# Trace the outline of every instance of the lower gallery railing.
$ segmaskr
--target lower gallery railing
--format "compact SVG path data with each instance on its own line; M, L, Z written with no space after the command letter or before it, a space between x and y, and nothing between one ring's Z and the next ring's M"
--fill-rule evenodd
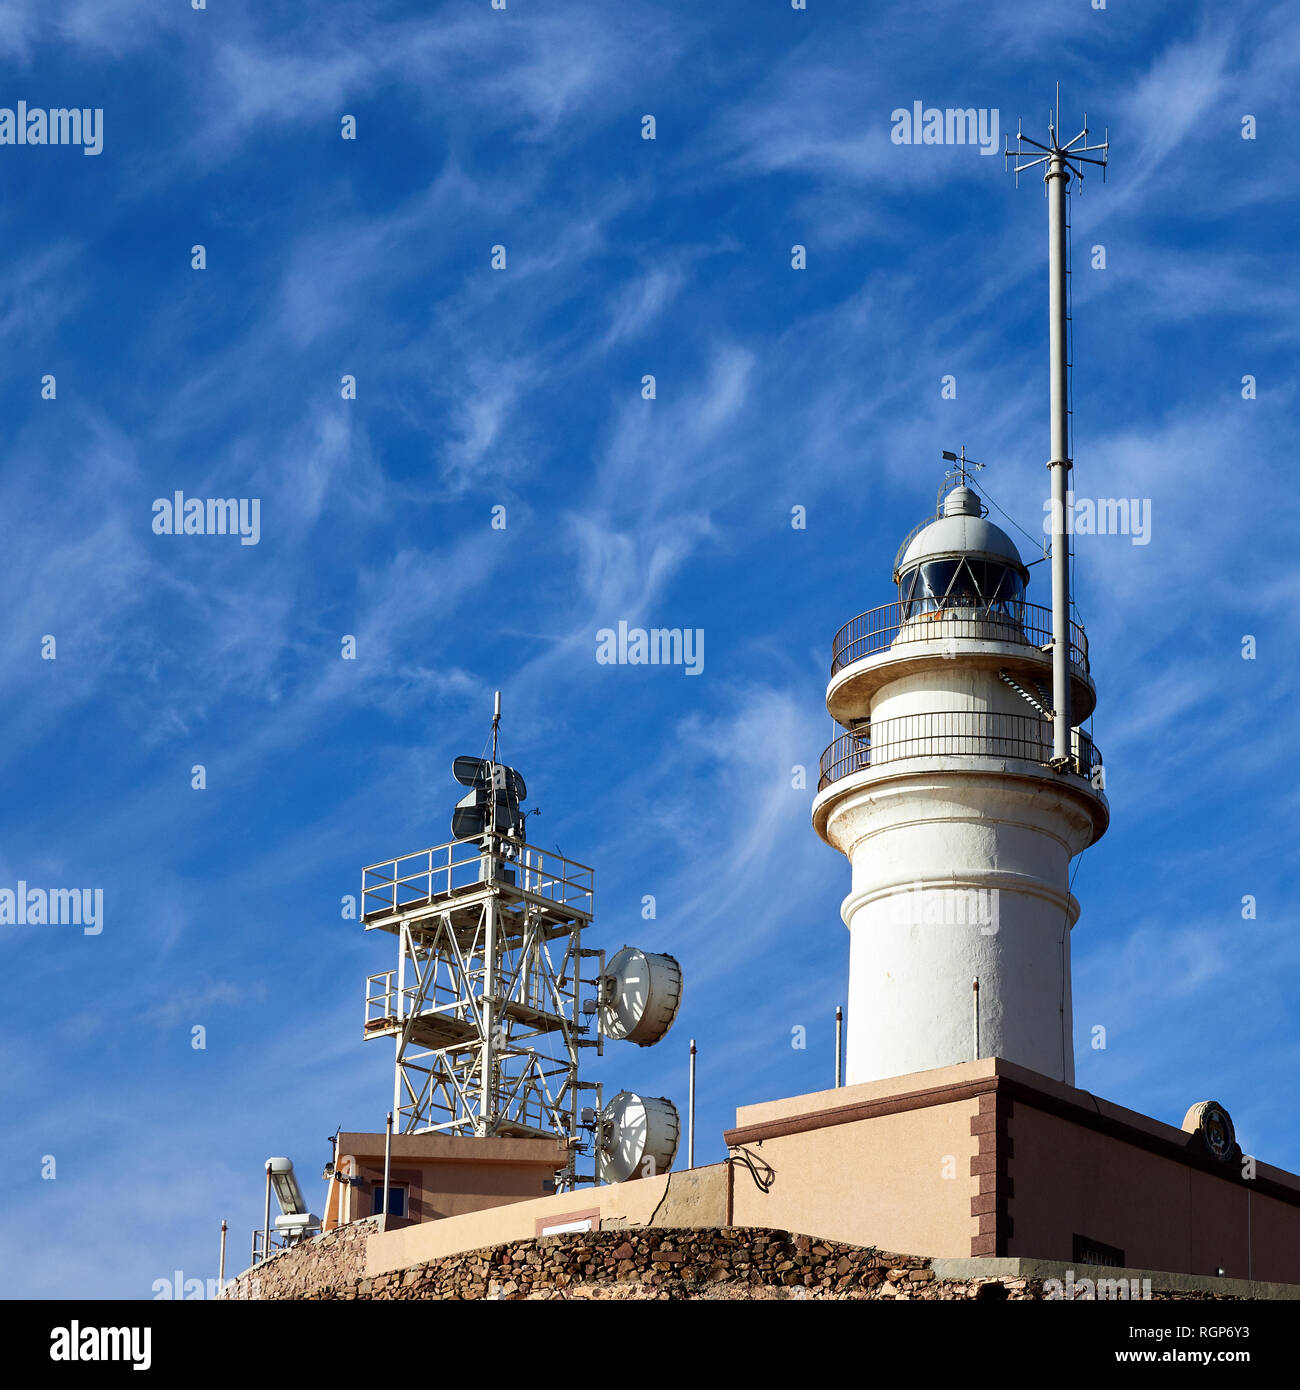
M1052 724L1038 716L967 710L920 713L883 720L836 738L823 753L820 762L819 791L839 779L874 766L903 759L962 755L1018 758L1046 764L1052 755ZM1080 729L1072 731L1073 771L1090 780L1102 759L1089 737Z

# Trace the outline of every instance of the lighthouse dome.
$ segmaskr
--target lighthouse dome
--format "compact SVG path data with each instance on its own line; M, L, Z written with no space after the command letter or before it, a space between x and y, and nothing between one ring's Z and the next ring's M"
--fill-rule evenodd
M927 607L936 602L1004 608L1021 603L1028 574L1014 543L1004 531L981 514L984 507L973 490L964 486L953 489L944 500L942 515L918 532L908 543L896 567L901 601L928 600Z

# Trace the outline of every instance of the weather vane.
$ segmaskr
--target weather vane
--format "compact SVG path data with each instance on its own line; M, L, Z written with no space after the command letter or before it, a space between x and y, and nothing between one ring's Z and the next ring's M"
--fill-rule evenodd
M959 478L959 486L966 486L968 481L968 470L982 470L985 465L967 458L964 443L961 447L960 455L947 450L941 451L941 457L946 461L956 463L958 467L947 471L945 477L950 478Z

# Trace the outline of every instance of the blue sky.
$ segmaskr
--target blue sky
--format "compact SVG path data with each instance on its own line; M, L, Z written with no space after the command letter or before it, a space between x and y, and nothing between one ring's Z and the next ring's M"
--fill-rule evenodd
M1152 538L1078 537L1078 605L1091 642L1113 825L1078 868L1074 990L1079 1085L1176 1125L1191 1102L1218 1098L1261 1160L1298 1169L1295 888L1296 408L1297 278L1294 146L1300 15L1289 5L873 3L508 3L302 3L7 0L0 4L0 106L103 108L104 150L0 146L4 634L0 886L102 887L105 929L5 925L3 1295L148 1297L155 1278L214 1275L219 1219L230 1219L234 1267L260 1214L262 1160L290 1153L318 1206L330 1132L380 1126L391 1095L391 1051L361 1041L363 978L392 964L390 944L339 917L365 863L446 840L453 755L481 751L496 687L504 690L503 756L527 775L535 839L597 869L597 943L671 950L687 973L682 1016L658 1049L611 1048L593 1076L685 1104L687 1041L700 1041L697 1159L718 1161L735 1106L830 1085L834 1005L846 998L848 866L809 827L832 634L854 614L888 601L896 544L933 506L941 449L968 445L988 495L1037 533L1047 481L1046 216L1040 187L971 147L892 144L890 112L913 104L984 108L1040 137L1056 79L1071 130L1084 107L1112 136L1111 176L1073 200L1077 492L1151 499ZM705 670L597 665L595 633L618 622L704 629ZM153 501L186 495L261 499L260 542L153 534Z

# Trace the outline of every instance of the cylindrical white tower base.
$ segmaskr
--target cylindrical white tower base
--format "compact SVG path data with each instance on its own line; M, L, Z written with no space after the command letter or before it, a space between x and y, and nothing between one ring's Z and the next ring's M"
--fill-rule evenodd
M853 887L841 910L852 935L846 1073L851 1085L998 1055L1062 1082L1074 1083L1068 935L1079 909L1068 890L1069 860L1096 837L1097 801L1080 787L1045 774L1040 765L1005 759L928 759L923 771L884 766L852 786L837 785L826 809L823 834L852 861Z

